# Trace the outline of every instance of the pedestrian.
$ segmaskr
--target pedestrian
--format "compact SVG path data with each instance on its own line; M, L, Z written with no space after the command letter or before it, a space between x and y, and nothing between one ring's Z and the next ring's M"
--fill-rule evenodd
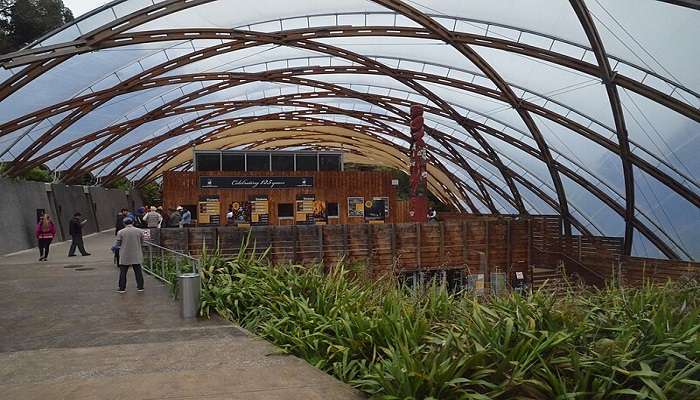
M163 207L164 206L159 206L157 207L157 211L161 216L163 221L166 221L166 224L165 224L167 227L167 221L170 221L169 220L169 215Z
M127 208L122 208L116 217L115 228L115 234L116 236L117 232L125 227L123 223L123 219L127 217L129 213Z
M143 218L144 223L145 223L147 228L160 228L163 221L163 217L156 211L156 207L152 206L151 205L149 213L148 211Z
M170 215L168 223L168 227L180 228L181 219L181 215L179 210L171 209L170 210Z
M191 225L192 221L192 219L191 212L187 209L183 209L183 207L178 205L178 209L182 214L181 222L180 226L183 227Z
M120 271L118 283L118 293L126 293L127 273L130 265L133 268L137 285L137 291L142 292L144 289L144 281L141 264L143 263L143 257L142 246L144 238L144 231L133 226L133 220L127 217L123 220L125 227L117 233L116 241L114 247L119 248L119 258L118 263Z
M146 213L146 208L142 207L139 207L136 211L134 216L135 217L131 219L134 221L133 224L135 227L144 229L148 227L147 226L144 220L144 217Z
M40 252L40 257L39 261L47 261L47 256L48 258L50 244L55 236L56 232L55 226L53 222L48 214L44 214L41 218L39 222L36 227L36 236L38 240L38 244Z
M427 218L428 216L428 222L438 222L437 215L437 211L434 209L436 208L431 207L428 212Z
M71 245L68 256L71 257L75 256L76 246L80 252L82 256L87 256L92 255L86 251L84 247L82 232L83 225L87 224L87 220L81 220L81 216L82 216L80 212L76 212L72 218L69 223L69 233L72 238Z

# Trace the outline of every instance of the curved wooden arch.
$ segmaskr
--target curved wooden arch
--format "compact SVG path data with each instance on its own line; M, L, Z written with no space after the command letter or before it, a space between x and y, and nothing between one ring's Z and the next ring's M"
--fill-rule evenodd
M406 16L423 26L424 30L454 47L474 63L496 84L505 100L514 107L525 123L537 143L540 156L547 165L559 198L558 204L565 223L569 224L568 211L563 208L568 207L559 176L562 172L553 158L530 113L514 95L509 85L499 77L497 73L466 44L459 41L459 34L447 30L429 17L410 6L395 0L375 0L375 2ZM602 79L606 85L614 114L619 146L613 145L622 159L625 176L626 204L624 216L626 223L626 248L631 248L633 229L631 229L634 213L634 189L631 158L622 111L616 114L615 107L621 108L615 87L625 85L624 78L611 74L606 55L584 4L579 1L571 0L588 36L597 58L605 58L605 65L595 66L594 74ZM404 78L389 74L380 64L370 62L361 56L330 46L321 46L331 54L337 54L347 59L365 61L370 68L378 67L380 73L393 77L437 104L441 110L467 130L475 139L486 153L486 160L498 168L522 210L522 202L507 167L503 165L498 155L483 138L471 122L463 120L450 105L416 82L416 78ZM90 46L98 46L143 23L195 5L203 4L210 1L185 1L169 0L152 7L147 7L148 11L140 10L120 21L109 24L83 36ZM317 44L305 39L283 38L268 34L254 33L256 41L267 40L271 43L282 43L289 45L292 40L293 45L318 51ZM58 133L99 105L99 100L73 110L74 111L49 132ZM661 182L673 190L684 193L684 197L698 206L698 196L665 174L659 174ZM698 121L698 109L665 104L664 105ZM642 86L636 88L652 97L666 101L663 97ZM61 58L54 58L43 63L42 67L52 68ZM20 79L11 84L15 89L27 83L25 78L12 76ZM78 162L76 171L87 162L87 158ZM37 72L30 65L28 69L32 74ZM581 178L585 187L591 183ZM448 140L447 150L453 145ZM0 88L0 97L5 93Z

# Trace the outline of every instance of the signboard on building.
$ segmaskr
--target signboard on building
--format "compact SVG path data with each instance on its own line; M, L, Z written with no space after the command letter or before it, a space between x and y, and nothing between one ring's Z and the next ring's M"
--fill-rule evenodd
M364 197L348 197L348 217L364 217Z
M385 218L385 201L382 199L375 199L366 201L364 208L364 216L367 221L383 221Z
M315 223L314 214L314 209L315 195L311 194L302 194L298 195L295 203L295 224L307 224L312 225Z
M311 188L314 184L314 177L268 177L264 176L260 177L202 176L198 179L200 188L215 189L271 189L294 188Z
M220 199L218 195L207 195L205 196L200 196L198 206L198 215L197 219L199 225L220 225Z
M269 199L267 195L257 195L250 197L251 211L251 221L250 221L252 225L269 225Z

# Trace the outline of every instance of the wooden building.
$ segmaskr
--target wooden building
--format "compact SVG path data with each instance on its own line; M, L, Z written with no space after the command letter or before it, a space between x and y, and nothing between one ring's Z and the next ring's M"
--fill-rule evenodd
M345 224L376 222L396 223L405 222L405 214L397 202L397 186L392 185L392 175L387 172L345 171L187 171L183 172L170 171L163 173L163 186L162 195L164 208L182 206L191 210L193 219L197 219L200 225L226 225L231 223L226 217L229 207L247 204L252 208L249 222L255 225L283 225L316 223ZM308 207L314 207L311 201L325 205L327 219L319 218L303 221L299 213L309 212ZM384 219L368 213L376 200L386 201ZM234 181L246 188L224 187L226 183ZM260 178L275 178L273 183L263 182ZM306 185L299 184L301 180L292 178L308 178ZM264 211L268 212L263 219Z

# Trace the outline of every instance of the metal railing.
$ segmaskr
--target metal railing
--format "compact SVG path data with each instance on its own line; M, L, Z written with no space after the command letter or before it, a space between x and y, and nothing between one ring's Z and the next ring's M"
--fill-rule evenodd
M148 241L144 241L144 270L151 275L160 280L172 286L176 283L178 274L185 272L197 273L199 269L199 260L189 255L185 254L169 249Z

